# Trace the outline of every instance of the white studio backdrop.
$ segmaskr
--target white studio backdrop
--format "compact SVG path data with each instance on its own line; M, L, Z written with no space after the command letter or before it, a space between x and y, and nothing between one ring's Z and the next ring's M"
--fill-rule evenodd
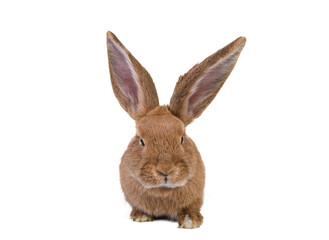
M325 239L329 239L329 126L328 21L326 1L63 1L0 1L0 239L143 239L147 238L168 239ZM163 221L136 223L129 220L130 206L125 201L119 183L119 163L126 146L135 133L134 123L119 105L111 89L106 50L106 33L109 29L114 33L152 75L162 104L168 104L178 77L186 72L195 64L240 36L247 37L247 43L231 75L215 99L204 113L187 128L187 133L196 143L206 165L206 179L205 200L202 211L204 222L200 229L190 230L177 229L178 223Z

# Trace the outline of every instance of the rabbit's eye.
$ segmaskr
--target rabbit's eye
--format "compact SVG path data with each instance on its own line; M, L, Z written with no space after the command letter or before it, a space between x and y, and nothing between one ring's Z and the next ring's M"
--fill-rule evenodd
M144 139L140 139L140 142L142 146L145 146L145 144L143 140Z
M181 140L181 144L182 144L184 139L182 135Z

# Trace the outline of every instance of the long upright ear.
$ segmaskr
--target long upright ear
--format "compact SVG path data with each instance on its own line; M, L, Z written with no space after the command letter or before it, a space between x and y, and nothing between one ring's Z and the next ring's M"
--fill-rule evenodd
M183 121L187 125L192 122L195 118L199 117L202 113L215 97L233 69L242 50L245 44L246 40L244 37L240 37L228 45L207 58L203 61L195 66L184 75L180 77L177 83L172 97L170 103L170 108L171 112Z
M107 41L109 65L112 86L114 93L120 104L135 121L144 116L151 110L159 105L158 97L155 86L151 77L145 69L122 44L112 32L107 32Z

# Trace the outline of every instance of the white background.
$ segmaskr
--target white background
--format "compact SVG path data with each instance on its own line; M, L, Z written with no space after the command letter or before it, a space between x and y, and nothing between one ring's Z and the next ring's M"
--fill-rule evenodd
M0 240L15 239L252 239L329 239L329 124L328 23L328 8L323 1L120 1L0 1ZM247 43L233 72L216 98L200 118L188 127L187 132L195 141L204 160L207 174L204 205L202 211L204 222L201 228L194 230L179 230L176 222L160 221L149 223L136 223L129 220L130 207L125 201L120 188L118 168L122 154L135 132L134 123L119 105L111 89L106 50L106 33L112 30L150 73L157 87L161 104L168 104L178 76L187 71L195 64L241 35L247 37Z

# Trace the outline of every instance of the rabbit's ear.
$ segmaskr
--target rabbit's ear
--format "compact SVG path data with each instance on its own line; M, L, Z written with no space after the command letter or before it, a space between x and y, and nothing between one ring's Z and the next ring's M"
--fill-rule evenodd
M242 50L245 44L246 40L244 37L240 37L228 45L207 58L203 61L195 66L184 75L180 77L177 83L172 97L170 103L170 111L187 125L192 122L195 118L199 117L206 108L215 97L233 69Z
M143 67L123 45L112 32L107 32L107 41L109 64L112 85L114 93L120 104L135 121L144 116L151 110L159 105L158 97L155 86L151 77L147 71Z

